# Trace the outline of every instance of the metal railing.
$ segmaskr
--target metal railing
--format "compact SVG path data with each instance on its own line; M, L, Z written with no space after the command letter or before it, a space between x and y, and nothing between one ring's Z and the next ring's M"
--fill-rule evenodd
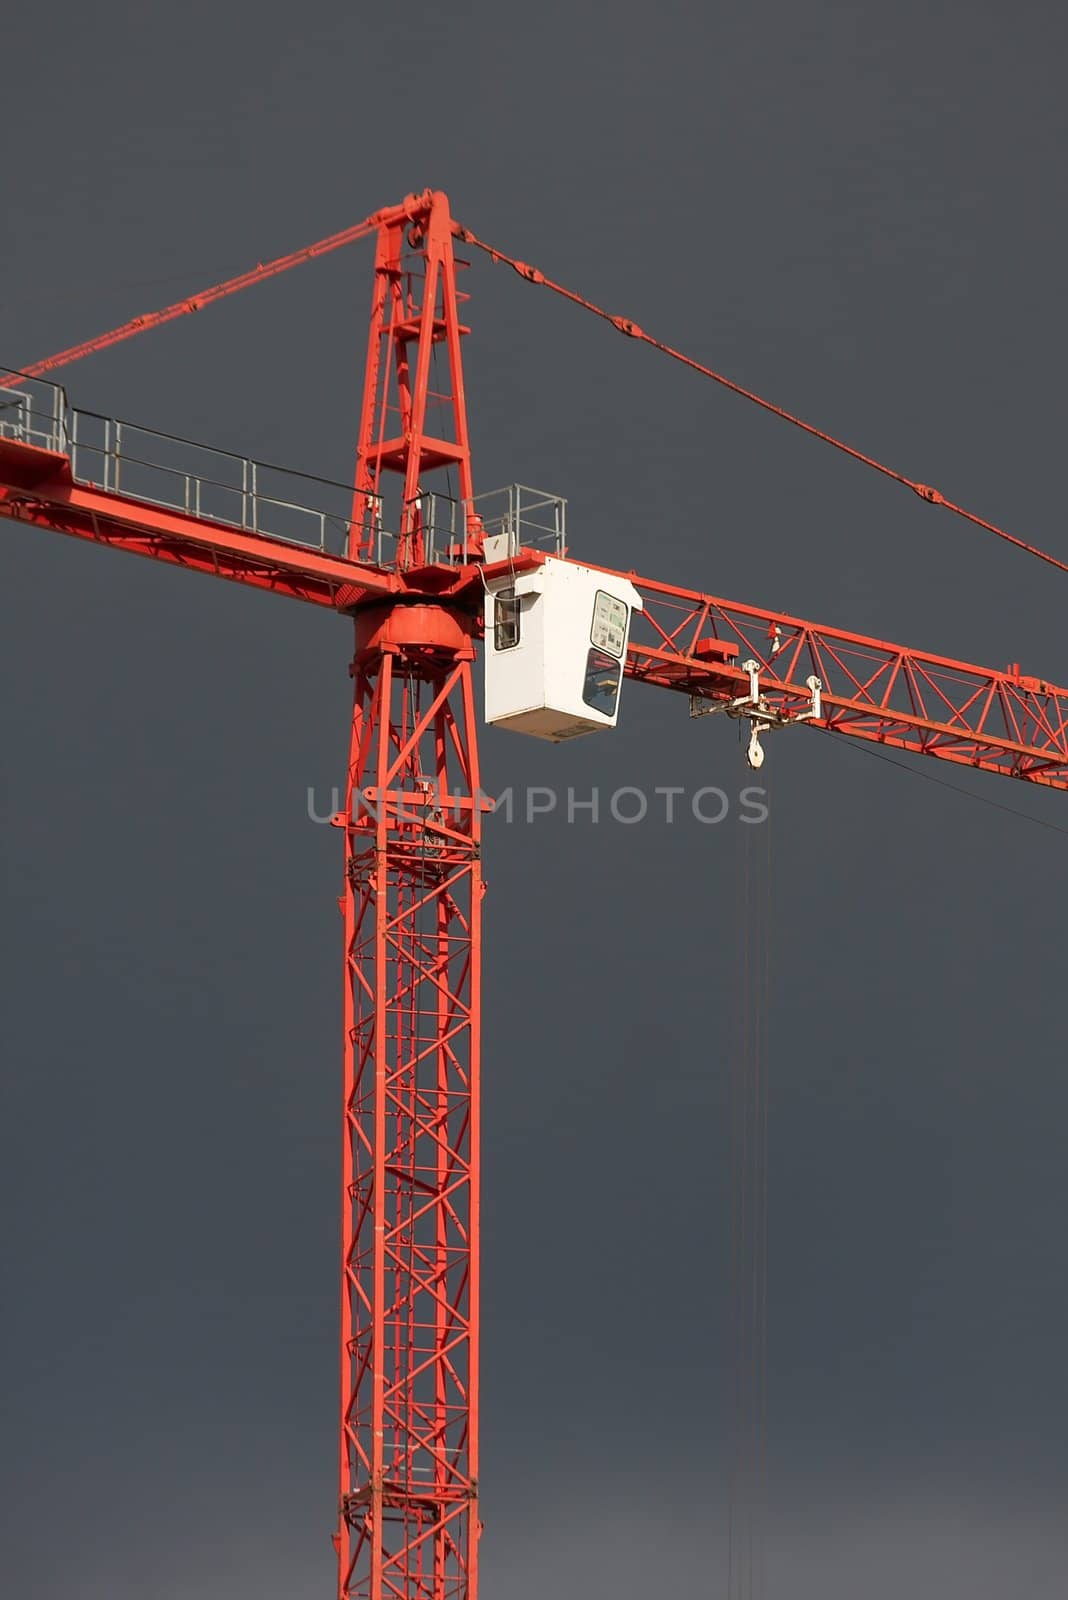
M353 486L279 467L71 406L63 386L21 375L0 365L0 437L67 456L75 482L247 531L341 556L353 548L374 551L378 565L391 568L397 564L397 535L383 526L382 497L367 494L358 538L353 541ZM566 502L560 497L516 483L463 502L435 492L421 495L416 507L422 531L422 559L429 564L463 565L469 563L468 535L472 526L481 526L487 541L486 560L504 560L526 547L566 555Z
M337 555L347 554L352 529L353 486L269 464L71 406L62 387L0 368L0 437L67 455L75 482L236 528ZM367 496L368 538L376 537L382 509L377 497Z
M60 386L39 379L23 378L0 364L0 439L9 439L60 454L67 453L66 421L69 409L65 392ZM12 383L12 378L20 378L17 384Z
M471 504L481 520L487 540L498 539L505 541L495 553L500 560L515 555L521 547L537 549L561 557L566 556L566 499L519 483L477 495Z
M347 554L352 530L352 486L276 466L76 408L70 412L70 455L73 475L80 482L250 532L338 555ZM372 526L378 521L376 501L371 500L366 518Z
M481 527L487 541L486 560L503 560L518 553L521 547L538 549L557 556L566 555L566 499L525 485L513 484L475 496L466 503L438 492L421 494L415 505L422 534L423 558L428 564L467 564L471 558L468 549L468 534L473 519ZM380 527L375 541L376 559L381 566L396 564L396 533Z

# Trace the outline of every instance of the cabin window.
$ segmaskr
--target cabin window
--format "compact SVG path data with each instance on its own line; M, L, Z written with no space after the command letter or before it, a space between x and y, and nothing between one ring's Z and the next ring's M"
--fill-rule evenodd
M586 705L609 718L615 714L621 676L621 663L611 655L598 648L591 648L588 652L582 697Z
M591 644L617 658L622 656L626 637L629 611L626 603L599 589L595 598L590 638Z
M513 587L497 592L494 597L494 647L498 652L514 648L518 645L520 637L520 604Z

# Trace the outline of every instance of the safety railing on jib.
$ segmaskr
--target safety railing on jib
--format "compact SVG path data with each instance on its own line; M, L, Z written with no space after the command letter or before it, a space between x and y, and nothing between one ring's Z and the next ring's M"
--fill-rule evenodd
M352 527L353 486L273 465L69 405L63 388L2 369L8 374L0 388L0 437L67 456L75 482L226 525L337 555L348 553ZM374 496L367 498L368 535L381 521L380 504Z
M337 555L372 549L380 566L396 565L397 535L384 526L381 496L364 495L359 538L352 540L353 485L308 475L71 406L62 386L0 368L0 437L67 457L75 482L211 521ZM515 484L461 501L439 493L424 493L418 503L424 561L464 565L472 556L471 530L478 527L485 536L487 559L507 559L524 546L563 556L566 552L566 501L546 492Z
M536 549L556 556L566 555L566 499L521 484L511 484L462 501L434 491L420 495L415 505L422 538L423 559L429 564L467 564L473 547L469 534L478 527L486 539L486 559L506 559L517 554L520 548ZM396 559L396 533L379 527L374 544L379 565L393 565Z
M65 454L67 449L66 421L69 409L65 392L60 386L16 373L0 364L0 439L9 439L58 454Z

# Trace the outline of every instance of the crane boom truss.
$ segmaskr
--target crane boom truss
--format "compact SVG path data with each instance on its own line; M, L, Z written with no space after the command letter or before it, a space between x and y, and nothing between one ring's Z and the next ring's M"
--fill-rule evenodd
M759 664L762 688L788 713L802 709L809 697L805 679L814 672L822 680L824 716L815 723L839 733L1059 789L1068 788L1068 690L1014 667L995 670L630 574L646 600L645 614L636 620L625 671L632 679L725 704L742 694L749 679L739 662L751 658ZM69 452L0 436L0 516L344 612L376 598L446 597L474 611L483 593L480 569L468 562L401 571L178 511L76 480ZM522 566L544 559L539 551L522 551L517 559ZM371 527L368 511L353 529Z
M741 698L751 679L740 660L756 663L762 692L786 720L807 709L813 695L807 680L814 675L822 682L822 714L813 724L843 734L1055 788L1068 788L1068 690L1022 672L1018 666L990 669L771 611L634 577L645 600L645 613L637 620L626 671L634 679L725 704Z

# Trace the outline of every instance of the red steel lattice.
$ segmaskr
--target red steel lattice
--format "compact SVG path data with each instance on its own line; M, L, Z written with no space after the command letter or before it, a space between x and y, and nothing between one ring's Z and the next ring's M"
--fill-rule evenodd
M340 1503L338 1600L472 1600L477 1591L479 957L481 900L480 809L471 639L453 616L422 606L367 614L359 620L355 699L345 828L345 980Z

